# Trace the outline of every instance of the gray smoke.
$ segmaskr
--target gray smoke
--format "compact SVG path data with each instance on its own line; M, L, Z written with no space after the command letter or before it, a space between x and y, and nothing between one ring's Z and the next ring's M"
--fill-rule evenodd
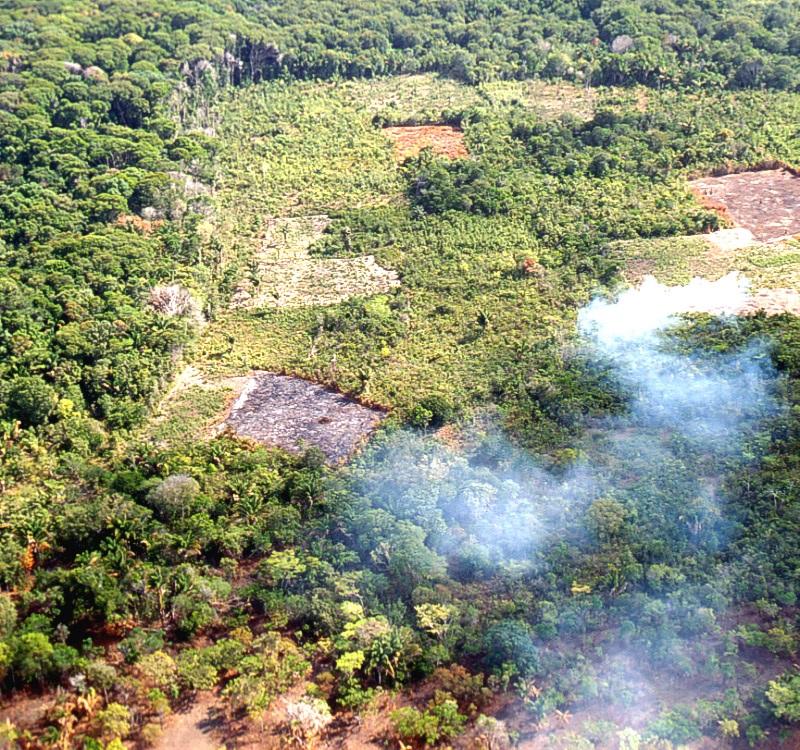
M607 365L632 396L625 417L607 420L601 441L557 477L544 469L540 461L517 450L499 434L487 439L472 434L466 442L489 442L495 459L491 468L429 436L400 431L366 453L353 469L361 493L374 505L426 529L429 545L435 542L443 553L467 544L478 546L492 560L529 558L539 549L576 530L576 521L595 499L610 495L631 503L635 490L622 486L621 475L650 478L653 489L665 495L665 518L674 523L686 523L681 504L686 502L689 517L717 517L716 482L703 475L702 467L687 466L686 455L693 453L731 457L739 454L743 435L775 408L769 393L774 377L765 345L755 344L733 354L717 355L676 353L665 334L682 324L679 313L707 310L722 311L739 309L747 288L733 273L715 282L695 281L684 287L667 288L649 277L640 288L624 291L615 302L597 300L579 312L578 325L586 348ZM681 492L660 485L667 477Z
M620 630L637 643L636 657L621 643L596 666L584 659L586 695L595 695L599 683L609 683L633 725L641 729L659 708L661 686L652 683L634 667L644 651L652 661L690 674L693 668L676 633L701 633L714 624L713 602L691 595L692 605L683 612L681 591L691 586L674 563L658 564L658 550L668 546L677 555L709 557L727 543L730 524L720 500L725 472L747 461L747 438L777 409L770 394L776 380L765 343L755 343L733 353L700 352L686 342L683 313L709 311L720 315L740 308L747 289L734 274L714 282L695 282L672 290L649 278L639 289L622 292L616 301L597 300L578 313L579 348L606 373L610 370L628 398L624 415L589 422L586 436L573 447L575 459L556 473L547 469L547 461L519 450L496 429L467 435L463 443L480 449L449 447L431 435L399 431L379 437L352 466L349 473L365 505L354 513L361 544L374 544L376 524L382 523L388 559L412 523L432 557L416 556L429 574L442 570L447 559L450 574L462 582L487 578L499 571L523 573L549 590L571 591L576 597L548 610L549 621L574 634L581 615L579 596L610 595L608 606L625 612ZM602 547L617 534L629 534L628 545L653 549L648 567L620 559L605 579L567 581L558 577L558 558L568 560L573 551L594 549L613 560L613 547Z

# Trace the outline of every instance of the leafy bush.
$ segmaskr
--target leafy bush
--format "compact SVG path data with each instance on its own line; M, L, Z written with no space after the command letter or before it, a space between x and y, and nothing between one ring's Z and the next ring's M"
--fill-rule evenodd
M491 670L499 671L503 665L510 662L515 665L520 674L527 677L536 673L540 667L538 651L533 642L534 637L528 625L517 620L505 620L489 628L485 638L484 645L487 652L485 659L487 665Z
M162 631L158 630L144 630L139 627L135 627L130 632L118 645L119 650L124 656L126 663L132 664L137 662L141 659L143 655L150 654L156 651L161 651L164 646L164 635Z
M769 682L766 692L766 696L771 706L771 710L777 718L790 722L800 721L800 674L790 672L786 672L776 679Z
M437 699L437 703L443 702L444 698L454 698L458 703L460 709L465 711L471 716L483 707L491 698L492 692L484 686L484 674L471 674L463 667L459 665L453 665L449 667L441 667L436 669L432 676L432 681L437 687L437 694L441 690L443 701Z
M418 426L430 426L434 428L438 428L453 420L455 414L455 410L453 404L449 402L447 398L438 394L431 394L420 399L413 409L411 415L411 420L413 424L417 424L416 420L422 419L419 415L424 415L424 424Z
M670 710L664 712L654 721L649 724L647 730L647 736L668 740L676 745L682 745L702 739L702 732L695 720L685 711Z
M435 704L424 711L411 707L406 707L393 712L390 715L393 726L400 737L410 740L417 739L432 744L442 739L449 739L459 734L468 717L459 714L457 702L451 698L439 704Z

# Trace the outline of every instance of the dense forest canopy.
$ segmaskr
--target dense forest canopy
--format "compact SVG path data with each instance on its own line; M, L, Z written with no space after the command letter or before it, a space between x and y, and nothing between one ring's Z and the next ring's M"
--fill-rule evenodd
M344 2L6 0L0 9L0 588L0 744L22 748L112 748L169 742L170 712L204 694L218 708L230 747L336 742L477 747L645 748L762 746L784 736L796 742L800 707L798 596L800 592L800 323L794 315L727 317L701 313L660 321L636 337L606 339L585 317L636 297L625 281L651 271L671 282L743 269L791 295L800 258L795 240L696 253L697 235L726 228L726 215L700 203L685 182L693 174L800 163L800 8L796 2L348 0ZM331 467L314 447L293 454L218 431L237 386L254 370L291 373L390 412L371 442L348 465ZM299 268L362 269L365 262L396 274L397 285L332 304L285 305L279 286ZM381 126L445 123L455 127L470 158L442 159L431 148L398 163ZM231 310L230 300L244 289L274 304ZM319 237L297 229L310 218L319 223Z
M132 111L125 117L136 118L137 100L164 77L208 86L289 75L300 77L361 76L436 71L470 82L536 76L595 84L704 85L792 89L799 83L795 58L800 51L800 11L792 1L652 2L460 2L456 0L397 3L386 0L336 3L314 2L273 3L242 0L231 2L63 2L7 3L2 20L3 55L7 72L16 73L31 63L29 55L35 51L37 76L49 81L64 75L61 61L96 69L110 76L123 73L130 86L121 98Z

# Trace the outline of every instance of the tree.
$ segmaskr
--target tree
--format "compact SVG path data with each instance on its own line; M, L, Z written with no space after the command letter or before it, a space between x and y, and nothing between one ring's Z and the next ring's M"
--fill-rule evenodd
M39 376L24 376L13 379L8 390L8 407L11 417L18 419L25 425L41 425L49 418L56 406L57 398L54 388Z
M487 652L486 663L492 670L499 671L507 662L515 665L520 674L525 677L535 674L540 668L538 650L533 643L533 636L527 624L516 620L504 620L490 628L485 637L484 647Z
M777 679L770 681L765 692L767 698L772 705L772 711L777 718L790 722L800 721L800 674L786 672Z
M152 504L162 517L171 520L177 517L184 519L187 510L200 493L200 486L196 480L186 474L170 475L151 489L147 496L148 502Z
M596 538L604 542L610 542L620 536L626 516L625 508L614 498L605 497L594 501L588 510L586 523Z
M0 594L0 638L6 638L10 636L13 630L17 620L17 614L15 605L11 598L8 594Z

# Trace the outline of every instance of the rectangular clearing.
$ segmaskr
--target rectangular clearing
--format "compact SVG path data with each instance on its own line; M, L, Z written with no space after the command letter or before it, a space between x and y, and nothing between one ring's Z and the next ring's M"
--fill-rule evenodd
M222 427L230 427L238 436L251 438L261 443L281 447L291 452L298 453L309 447L317 447L331 464L345 461L380 423L386 416L384 411L364 406L345 396L301 379L264 372L256 372L231 408L230 415Z
M702 202L731 219L740 227L750 230L756 239L764 242L800 233L800 178L787 169L771 169L730 174L719 177L708 177L691 182L690 186Z

